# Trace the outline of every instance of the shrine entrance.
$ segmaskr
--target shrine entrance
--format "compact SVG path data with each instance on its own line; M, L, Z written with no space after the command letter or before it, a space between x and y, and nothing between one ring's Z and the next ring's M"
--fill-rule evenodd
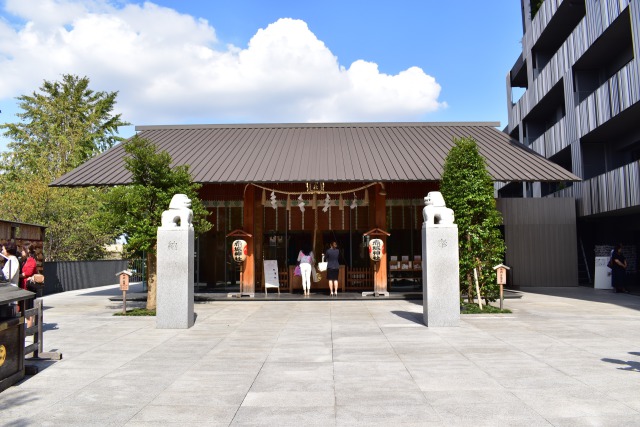
M277 263L281 292L302 292L293 273L300 249L305 246L312 248L317 263L334 239L340 250L340 265L344 267L339 288L356 293L374 290L373 263L369 260L368 243L365 233L375 227L389 232L384 261L387 265L385 278L387 289L396 292L421 291L421 272L419 268L421 215L424 195L438 188L437 183L428 183L411 183L332 183L308 184L296 183L205 185L201 190L201 197L210 212L209 219L215 227L199 239L198 250L199 286L195 292L229 292L238 289L240 278L240 269L230 257L230 240L225 237L231 230L242 229L253 236L247 244L248 255L243 278L250 281L255 293L264 292L264 260ZM325 282L311 286L320 292Z

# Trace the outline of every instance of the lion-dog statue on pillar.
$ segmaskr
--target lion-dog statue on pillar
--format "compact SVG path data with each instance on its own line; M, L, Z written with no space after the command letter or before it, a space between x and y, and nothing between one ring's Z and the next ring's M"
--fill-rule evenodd
M161 228L188 228L192 227L193 213L191 209L191 201L185 194L175 194L172 199L169 205L169 209L163 212L161 218Z
M441 193L436 191L428 193L424 200L425 206L423 209L423 216L424 220L427 225L450 225L454 223L454 214L453 209L447 208L443 197Z

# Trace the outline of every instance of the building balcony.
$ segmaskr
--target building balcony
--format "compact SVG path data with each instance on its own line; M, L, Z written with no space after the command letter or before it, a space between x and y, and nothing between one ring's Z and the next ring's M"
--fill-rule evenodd
M576 122L578 133L578 137L582 137L593 131L621 113L622 112L640 101L640 73L638 67L638 60L628 63L623 67L608 80L582 101L578 105L575 109Z
M531 22L531 26L526 33L523 42L523 46L527 52L538 40L547 27L557 11L560 5L564 2L569 2L569 0L545 0L539 9Z
M534 69L533 82L529 82L527 89L518 101L512 104L509 114L509 128L514 129L563 77L570 72L572 67L587 51L591 46L629 6L629 0L607 0L600 3L597 10L587 10L588 14L584 16L542 68ZM543 23L549 23L560 6L576 0L545 0L534 20L531 27L523 39L523 57L525 61L532 56L531 50L537 42L544 27Z
M524 61L523 57L521 53L510 71L509 75L510 79L510 83L512 87L518 87L527 88L527 77L526 73L527 69L525 59Z
M581 217L610 212L636 207L640 207L640 161L636 161L585 181L574 183L573 186L553 193L549 197L575 197L577 206L577 215Z
M531 143L531 148L538 153L548 158L554 155L566 147L568 144L565 137L565 118L563 117L543 134Z
M529 113L548 93L570 69L576 58L578 58L585 52L588 47L586 40L586 22L584 19L573 31L570 36L541 71L534 77L534 81L518 101L512 106L509 118L511 127L517 126Z

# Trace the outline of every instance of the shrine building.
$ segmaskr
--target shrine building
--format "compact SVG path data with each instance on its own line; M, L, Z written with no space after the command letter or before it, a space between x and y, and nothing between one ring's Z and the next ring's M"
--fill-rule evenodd
M263 260L277 261L281 292L301 292L300 279L292 274L302 247L313 248L317 261L334 239L341 250L340 289L348 291L372 290L374 280L382 280L389 291L419 290L423 198L430 192L438 190L446 156L457 138L470 137L476 141L489 173L495 182L572 182L578 180L576 176L515 141L508 135L496 129L497 123L415 123L237 124L136 126L137 135L150 141L172 156L173 166L188 165L193 181L202 184L200 196L209 212L208 219L214 227L196 240L196 283L198 291L231 291L239 285L240 271L231 256L231 244L238 232L247 235L247 257L243 270L242 287L263 291ZM127 185L131 174L124 168L122 143L92 159L53 182L51 186L102 186ZM367 248L371 230L376 230L384 243L385 255L374 272ZM325 277L311 288L327 289Z

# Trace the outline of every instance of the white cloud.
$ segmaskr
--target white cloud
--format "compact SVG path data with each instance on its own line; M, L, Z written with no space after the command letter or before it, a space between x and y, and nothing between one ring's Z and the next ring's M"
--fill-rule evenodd
M382 74L375 63L359 60L347 67L342 66L326 45L314 35L303 21L284 18L256 32L246 48L221 45L208 22L152 3L130 4L120 7L107 0L80 1L68 0L7 0L5 11L18 18L11 23L0 21L0 100L31 92L40 86L43 80L56 80L66 73L90 77L94 90L119 91L118 108L125 119L135 124L244 122L365 121L420 120L429 113L445 107L445 103L439 101L440 85L420 68L412 67L395 75Z

